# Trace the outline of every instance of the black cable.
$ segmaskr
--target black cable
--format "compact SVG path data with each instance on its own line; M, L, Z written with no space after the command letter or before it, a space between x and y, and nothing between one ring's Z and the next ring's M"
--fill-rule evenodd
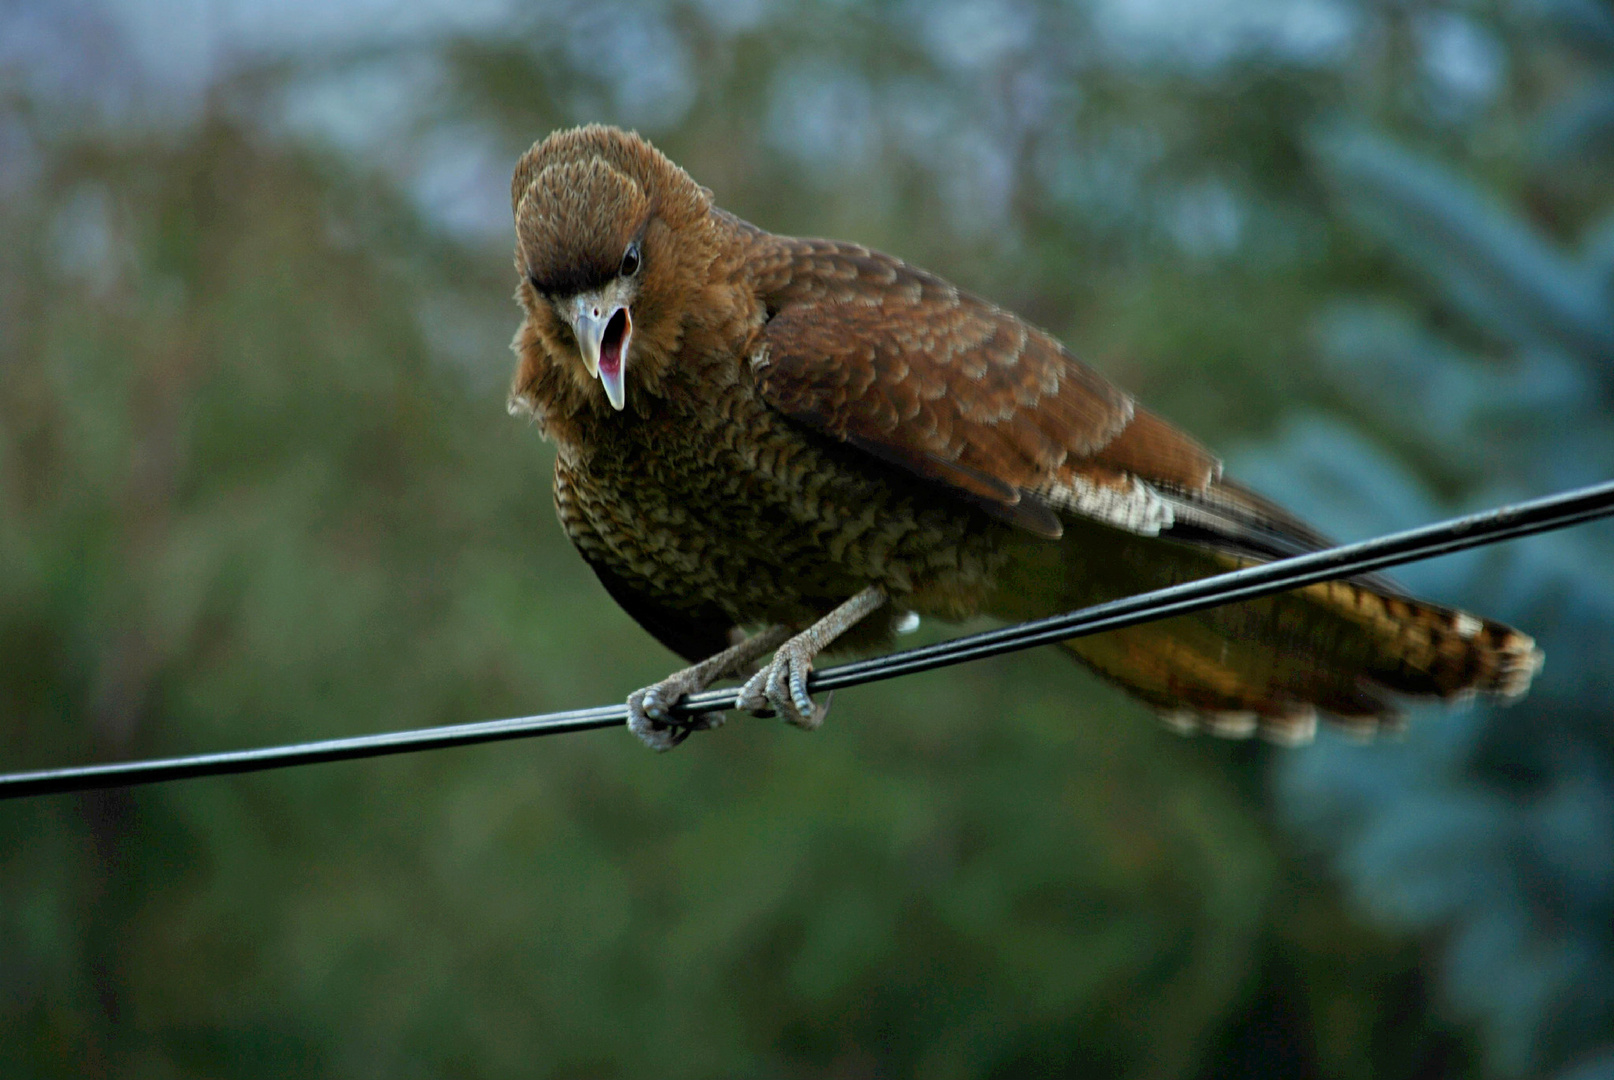
M1201 579L1052 617L813 672L808 687L827 691L925 671L1071 638L1109 631L1322 582L1565 527L1614 514L1614 481L1360 542ZM609 727L626 723L624 704L557 713L178 758L101 764L0 775L0 799L79 791L362 758ZM726 688L689 696L674 711L683 714L733 708L738 691Z

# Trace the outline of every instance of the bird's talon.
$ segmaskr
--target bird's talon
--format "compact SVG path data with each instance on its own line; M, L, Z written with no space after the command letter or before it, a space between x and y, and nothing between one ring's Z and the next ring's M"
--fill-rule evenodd
M722 715L717 713L703 713L685 717L671 716L669 701L674 704L690 691L676 685L668 687L666 681L634 692L627 699L628 718L627 725L632 733L653 750L664 752L681 744L693 731L714 729L722 723Z
M774 715L765 691L766 681L771 670L771 666L763 668L749 678L742 687L737 697L736 704L737 708L759 718L768 718Z
M805 682L805 673L810 672L810 666L804 665L799 666L792 664L789 683L792 700L799 715L810 718L816 710L816 706L807 692Z
M739 694L736 707L758 717L780 717L795 726L810 730L820 726L828 710L828 697L823 705L816 704L807 690L807 679L812 670L811 662L787 646L781 650L769 664L750 678Z
M781 657L770 669L766 691L769 698L774 704L776 709L783 711L788 719L792 703L785 688L785 680L788 674L789 660Z

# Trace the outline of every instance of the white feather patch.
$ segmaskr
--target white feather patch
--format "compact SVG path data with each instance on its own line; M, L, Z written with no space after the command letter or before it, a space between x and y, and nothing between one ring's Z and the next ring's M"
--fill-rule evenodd
M1154 536L1174 523L1174 512L1171 504L1154 489L1135 477L1127 477L1124 486L1115 486L1096 484L1079 476L1073 476L1068 483L1054 483L1036 493L1050 504L1107 523L1140 535Z

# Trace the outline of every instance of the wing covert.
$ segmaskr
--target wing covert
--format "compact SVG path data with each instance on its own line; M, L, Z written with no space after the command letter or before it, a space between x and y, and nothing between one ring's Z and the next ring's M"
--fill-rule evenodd
M1171 502L1156 489L1202 492L1220 472L1219 462L1197 442L1135 405L1130 397L1069 354L1057 340L1005 311L899 260L848 243L768 237L773 246L758 288L769 311L756 364L759 388L771 405L800 422L954 489L999 516L1046 536L1061 534L1056 509L1083 514L1138 533L1155 534L1172 523Z

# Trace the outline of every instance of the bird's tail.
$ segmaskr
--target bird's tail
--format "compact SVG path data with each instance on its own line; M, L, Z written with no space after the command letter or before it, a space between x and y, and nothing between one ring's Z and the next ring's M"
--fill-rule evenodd
M1287 745L1309 741L1321 717L1363 736L1402 725L1397 699L1422 696L1456 701L1478 694L1513 700L1526 692L1543 659L1532 638L1506 625L1402 595L1380 578L1327 583L1063 643L1069 654L1155 708L1169 726L1183 732L1203 731L1230 737L1261 736ZM1059 609L1068 609L1249 565L1255 560L1198 545L1124 534L1102 526L1067 528L1056 567L1047 562L1035 572L1041 580L1019 583L1020 598L1040 593L1041 614L1049 614L1047 586L1054 585Z
M1313 735L1320 715L1363 737L1402 724L1395 698L1405 696L1460 700L1479 693L1511 700L1526 692L1542 658L1531 637L1500 623L1349 582L1330 582L1285 594L1063 643L1063 647L1089 667L1154 706L1168 725L1184 733L1203 731L1234 738L1259 734L1280 744L1304 743Z

